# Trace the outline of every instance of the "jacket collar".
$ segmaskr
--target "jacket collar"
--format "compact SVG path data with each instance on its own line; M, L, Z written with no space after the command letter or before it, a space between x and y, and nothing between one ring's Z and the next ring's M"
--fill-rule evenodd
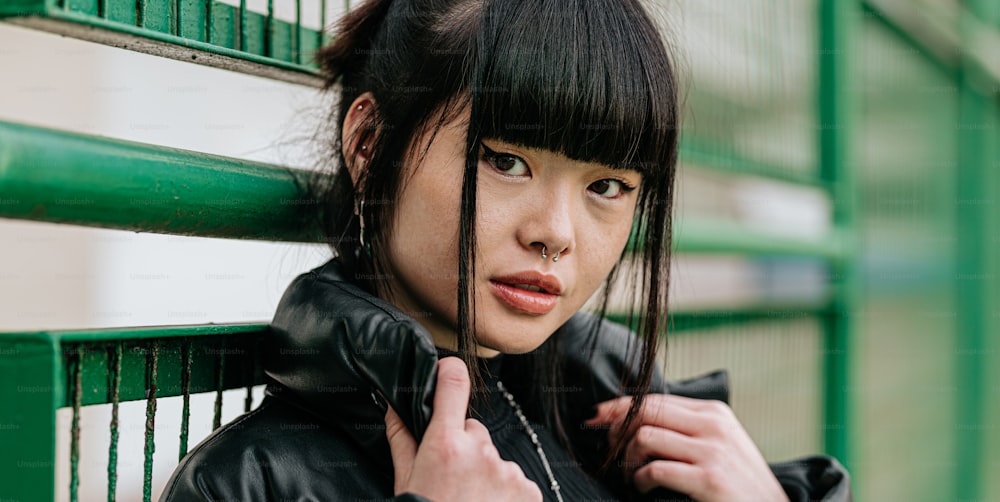
M271 389L325 420L330 420L350 429L351 436L369 436L362 442L371 442L384 437L384 421L385 401L390 404L419 441L430 420L438 354L430 335L423 326L394 306L363 290L348 280L344 269L336 260L330 262L296 278L282 297L271 325L270 346L264 364L265 373L285 389Z

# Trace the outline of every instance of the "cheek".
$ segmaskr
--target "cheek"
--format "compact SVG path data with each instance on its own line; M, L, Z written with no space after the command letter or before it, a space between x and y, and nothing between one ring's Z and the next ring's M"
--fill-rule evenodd
M394 269L404 287L434 309L443 309L454 300L454 292L457 287L457 248L461 178L449 173L441 172L447 168L447 163L430 158L411 178L401 192L396 210L394 230L390 245L390 254Z
M583 250L578 258L581 283L586 283L588 288L596 288L608 275L620 256L627 243L631 228L632 216L629 214L610 221L600 221L594 220L584 229L578 230L577 236L578 249Z

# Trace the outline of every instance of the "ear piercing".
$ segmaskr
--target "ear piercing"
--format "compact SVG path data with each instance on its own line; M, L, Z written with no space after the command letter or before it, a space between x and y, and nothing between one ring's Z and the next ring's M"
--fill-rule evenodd
M360 111L363 109L363 105L361 104L360 103L357 107L357 110Z

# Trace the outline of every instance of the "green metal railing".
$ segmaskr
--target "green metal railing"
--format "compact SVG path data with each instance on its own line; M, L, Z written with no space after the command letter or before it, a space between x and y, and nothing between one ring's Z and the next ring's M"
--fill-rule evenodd
M847 3L837 0L821 0L819 18L817 117L818 128L819 172L821 177L831 188L829 194L833 202L833 227L840 230L845 254L852 258L831 264L834 277L840 277L840 284L829 311L824 318L824 409L825 421L823 426L825 451L841 460L850 471L852 456L848 433L853 427L847 390L850 386L850 361L851 335L854 330L852 313L857 311L855 303L858 298L858 269L854 196L857 191L848 162L851 101L848 93L850 78L850 58L854 52L850 45L852 28L850 24L854 13Z
M996 368L997 336L1000 332L996 307L1000 292L996 282L999 254L996 233L1000 220L995 200L1000 186L1000 135L1000 30L995 3L975 0L948 3L920 0L907 4L882 0L862 1L864 20L919 56L919 63L937 71L937 77L949 84L948 91L933 98L947 102L956 114L927 117L927 130L948 137L938 141L954 147L944 154L948 170L937 179L948 182L942 187L927 188L929 198L936 195L947 202L947 214L953 219L927 231L948 233L942 255L949 261L942 267L954 272L933 285L946 300L952 300L955 309L949 312L953 324L938 337L951 336L952 351L939 356L952 369L952 377L938 383L956 391L949 402L931 404L936 408L947 405L953 421L950 428L932 432L947 438L952 450L920 452L921 459L933 456L942 467L925 484L914 484L911 491L897 497L927 496L930 487L936 497L946 496L958 500L995 499L1000 493L1000 486L987 474L989 445L998 410L995 386L991 390L990 363ZM898 469L920 468L916 460L900 463ZM942 302L935 296L934 305Z
M319 19L319 27L310 28L303 25L303 3L295 0L295 20L285 20L276 18L274 0L267 1L267 13L258 13L247 9L246 0L241 0L239 8L213 0L10 0L0 3L0 18L29 27L141 52L312 86L319 85L312 53L330 40L322 28L326 26L327 2L323 0L317 2L318 10L312 14Z
M118 405L123 401L146 400L143 494L145 500L150 500L157 398L183 396L178 460L187 452L191 393L216 392L213 429L221 426L222 390L246 387L247 391L244 407L248 412L252 405L250 387L263 383L260 342L267 329L267 324L181 326L0 334L0 376L5 384L0 387L0 401L11 404L0 407L0 423L7 425L0 433L5 454L0 468L4 483L4 497L14 500L51 500L55 498L54 471L56 463L56 409L72 407L70 458L70 499L77 500L79 474L80 448L80 407L108 403L112 405L108 471L108 500L114 500L117 480L118 436Z
M305 194L308 172L237 159L0 121L0 152L0 217L73 224L146 232L207 237L309 242L320 242L319 232L311 220L316 210L315 202Z

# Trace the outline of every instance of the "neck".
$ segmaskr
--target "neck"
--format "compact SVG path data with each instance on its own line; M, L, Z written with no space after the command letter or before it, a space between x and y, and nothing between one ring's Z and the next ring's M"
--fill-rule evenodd
M434 330L422 322L421 323L430 332L436 347L452 352L458 352L457 335L452 332L446 332L442 333ZM477 357L490 359L500 355L499 351L477 344L475 353Z
M408 313L429 332L436 347L458 353L458 335L450 323L441 322L435 314L409 302L411 297L397 293L399 285L392 281L386 300L395 305L404 312ZM475 353L478 358L493 358L501 353L497 350L477 344Z

